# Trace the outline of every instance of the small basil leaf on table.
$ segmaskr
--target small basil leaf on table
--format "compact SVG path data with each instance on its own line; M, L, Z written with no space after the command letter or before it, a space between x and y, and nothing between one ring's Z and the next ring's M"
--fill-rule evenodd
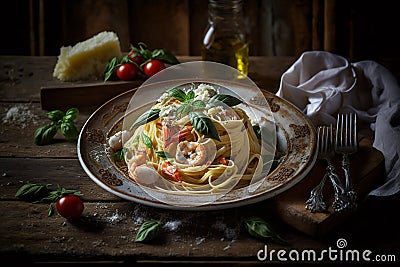
M53 122L56 123L64 117L64 112L60 110L54 110L47 113L47 115L48 119Z
M39 127L35 132L34 135L34 143L37 145L44 145L50 143L50 142L53 138L57 132L57 125L52 123L44 126Z
M162 227L162 223L160 221L156 220L151 220L145 222L141 225L135 238L135 242L146 242L154 239L160 235Z
M27 183L29 184L25 184L19 188L15 195L18 198L27 201L37 201L48 195L49 190L48 188L49 184L43 185L45 184L35 184Z
M72 140L77 138L79 133L76 127L73 122L63 122L61 125L60 130L61 128L61 132L65 137L66 139L70 139Z
M249 217L244 219L243 223L245 228L250 235L256 238L261 239L268 239L276 242L285 244L287 243L273 228L271 224L267 222L263 219L259 217Z
M63 118L63 120L68 120L72 121L76 119L76 118L79 114L79 112L77 108L71 108L69 109L68 109Z

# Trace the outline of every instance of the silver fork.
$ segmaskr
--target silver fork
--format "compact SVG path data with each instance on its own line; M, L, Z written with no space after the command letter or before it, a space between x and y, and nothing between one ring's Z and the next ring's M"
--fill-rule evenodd
M328 174L327 171L321 180L320 183L311 190L309 199L306 202L306 209L311 211L312 213L319 212L323 212L327 210L327 206L324 200L323 195L323 189L327 176L328 178ZM323 127L318 127L317 136L317 150L318 156L317 154L318 159L323 159L321 156L327 148L327 144L325 140L324 136L326 132Z
M346 181L345 187L345 191L350 200L349 208L355 208L357 204L356 205L357 194L354 190L352 186L351 178L350 173L350 164L349 155L356 153L358 149L357 134L357 118L356 114L338 114L337 117L336 138L335 143L335 150L337 154L342 154L342 168L344 172Z
M318 185L311 191L310 198L306 202L306 208L310 210L311 212L324 211L326 210L326 205L323 200L322 191L323 186L327 177L330 179L334 189L335 195L334 194L333 209L336 211L341 211L346 209L349 205L349 199L345 192L340 180L332 163L331 160L335 154L333 146L333 129L332 125L328 126L322 126L318 128L318 159L322 159L326 161L327 165L326 172L319 185Z

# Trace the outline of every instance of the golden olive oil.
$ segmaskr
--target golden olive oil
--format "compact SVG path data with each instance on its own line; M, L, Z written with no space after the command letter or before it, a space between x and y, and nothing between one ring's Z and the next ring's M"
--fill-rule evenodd
M212 61L228 65L240 71L246 77L248 73L249 59L249 44L247 38L248 34L244 17L243 6L243 0L209 0L208 13L208 25L204 33L202 41L202 59L206 61Z
M226 38L220 37L213 40L212 44L208 45L203 43L202 50L202 59L204 60L217 62L225 64L233 67L239 70L243 75L248 75L248 71L249 59L248 61L249 48L248 43L243 42L239 39L231 38L230 37Z

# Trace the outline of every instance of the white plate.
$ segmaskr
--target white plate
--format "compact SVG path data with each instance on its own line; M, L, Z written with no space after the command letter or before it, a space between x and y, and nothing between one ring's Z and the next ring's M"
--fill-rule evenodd
M151 206L168 209L183 210L215 210L241 206L261 201L275 196L287 190L302 180L312 168L316 159L316 135L314 127L307 117L291 103L267 91L263 91L264 96L270 106L273 118L277 126L277 142L280 150L284 150L285 156L279 165L260 183L256 189L250 191L245 187L232 190L212 203L198 206L189 205L171 205L166 202L160 201L146 193L141 187L133 181L119 168L114 163L108 149L107 138L121 128L125 112L129 105L132 97L139 89L132 89L108 101L94 112L88 119L82 128L78 139L77 150L79 160L85 172L95 183L104 189L124 199ZM235 89L239 95L247 95L251 101L258 102L254 97L254 88L241 85ZM193 202L188 195L188 203ZM163 88L169 86L164 84ZM228 86L239 86L230 84ZM149 89L148 94L152 93Z

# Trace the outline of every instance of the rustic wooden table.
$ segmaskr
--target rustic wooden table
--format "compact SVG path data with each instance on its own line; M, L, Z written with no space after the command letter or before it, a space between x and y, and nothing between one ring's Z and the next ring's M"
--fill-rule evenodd
M36 128L47 123L46 112L55 107L64 108L78 101L81 83L68 83L68 87L51 76L57 57L34 57L0 56L0 202L0 255L2 263L6 262L42 265L50 263L93 263L146 266L166 264L212 264L249 265L261 263L256 254L261 250L284 250L288 261L289 251L317 251L339 249L338 240L343 238L347 243L347 248L361 251L372 250L371 258L376 255L395 255L399 261L400 236L397 217L399 200L399 195L383 198L370 197L361 199L358 210L342 214L334 214L331 210L324 214L311 214L304 209L304 203L309 191L320 177L318 173L324 169L317 163L309 179L277 197L247 206L217 211L193 211L189 212L165 210L146 206L121 199L96 185L85 173L78 160L76 142L67 141L58 133L53 144L38 147L33 142L33 134ZM83 194L85 209L79 221L72 223L57 215L47 216L48 204L24 202L16 198L15 194L19 187L28 182L42 184L60 185L66 188L80 190ZM383 181L383 162L380 153L371 148L371 140L364 135L361 139L363 155L353 160L360 166L354 170L358 180L357 187L363 195ZM278 87L281 75L296 59L288 57L265 58L255 57L250 60L250 76L261 88L275 92ZM251 237L241 226L242 219L248 216L259 216L272 223L288 243L284 245ZM98 97L93 98L92 105L79 106L80 114L77 119L77 126L81 127L89 116L102 101L140 83L114 85L91 82L85 92L98 91ZM141 222L150 219L163 220L165 226L162 236L149 244L135 243L134 239ZM267 258L264 262L280 264L280 260L275 255L273 259ZM180 57L181 61L198 60L193 57ZM324 257L327 262L340 261ZM300 260L296 263L308 263Z

